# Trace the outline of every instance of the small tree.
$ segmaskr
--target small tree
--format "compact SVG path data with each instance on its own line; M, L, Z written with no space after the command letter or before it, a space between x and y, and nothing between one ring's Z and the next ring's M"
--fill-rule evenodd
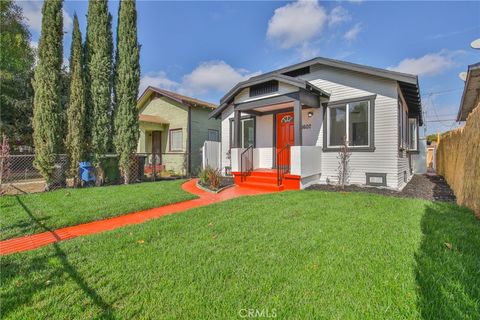
M62 11L63 3L61 0L48 0L44 2L42 10L42 27L38 50L38 62L35 70L34 87L35 94L34 99L33 126L34 130L33 137L35 148L35 165L46 180L46 190L50 189L55 168L56 154L62 147L61 127L62 121L62 117L61 94L60 90L61 84L61 68L63 60L63 15Z
M115 133L114 140L116 151L119 157L119 165L123 174L126 185L131 182L131 167L130 163L137 146L139 133L138 114L136 104L140 79L139 46L137 36L137 15L135 5L135 1L121 1L119 6L117 36L117 47L115 71L115 99L116 103L115 118Z
M342 191L343 190L345 189L345 185L348 184L350 175L350 169L349 164L351 153L349 146L348 141L345 136L344 138L343 136L339 152L337 158L339 160L338 171L338 183L341 187Z
M82 42L77 15L75 13L72 39L70 61L70 78L69 105L67 113L67 117L68 131L66 139L66 145L69 161L69 176L74 178L74 186L78 186L79 182L78 175L78 168L79 162L84 160L85 138L84 130L85 124L85 87L83 69L83 53Z

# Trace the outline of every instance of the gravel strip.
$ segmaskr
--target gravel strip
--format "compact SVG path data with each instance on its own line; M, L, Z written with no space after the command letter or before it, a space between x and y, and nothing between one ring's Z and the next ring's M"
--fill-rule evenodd
M404 187L402 191L396 191L388 189L365 186L352 185L346 186L344 191L349 192L364 192L391 196L398 197L417 198L434 201L455 202L456 199L454 194L446 182L441 176L425 174L420 175L414 175L407 185ZM337 192L342 191L337 185L314 184L306 189L310 190L327 191Z

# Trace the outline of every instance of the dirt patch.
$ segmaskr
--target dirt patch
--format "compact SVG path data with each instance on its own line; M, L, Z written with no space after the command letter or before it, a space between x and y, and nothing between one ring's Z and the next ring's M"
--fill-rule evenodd
M350 192L364 192L398 197L417 198L434 201L438 201L455 202L455 195L446 182L441 176L423 174L425 175L414 175L412 178L402 191L396 191L388 189L354 185L346 186L345 191ZM335 192L342 191L337 185L325 185L317 184L306 188L309 190L330 191Z

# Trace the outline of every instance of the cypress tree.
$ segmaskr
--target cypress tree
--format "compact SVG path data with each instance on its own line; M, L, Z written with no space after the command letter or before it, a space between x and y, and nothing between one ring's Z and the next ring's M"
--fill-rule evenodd
M84 160L85 136L84 132L85 124L85 87L83 67L83 49L80 29L77 14L74 15L70 60L70 78L69 105L67 113L68 132L66 139L66 147L69 158L70 169L69 172L70 176L74 178L74 185L78 186L79 181L78 176L78 170L79 162Z
M125 178L125 183L129 183L131 178L130 172L130 160L137 146L139 132L138 115L136 107L136 103L140 79L139 46L137 36L137 17L135 5L135 1L127 0L129 1L121 1L119 7L117 31L117 45L115 74L115 92L116 96L115 131L114 141L117 153L119 156L119 164Z
M35 165L46 180L46 190L50 188L56 157L56 153L62 148L61 125L61 114L62 110L60 89L61 85L61 69L63 57L63 16L62 12L63 0L46 0L43 5L42 12L42 27L38 50L38 62L35 70L34 83L34 101L33 124L34 131L33 136L35 148Z
M97 181L101 184L104 179L104 174L100 161L103 155L112 150L112 130L111 126L112 108L112 64L113 42L111 27L111 16L108 11L108 4L106 0L96 0L94 1L89 1L87 27L87 33L85 47L86 70L87 92L87 115L86 128L88 128L88 134L89 150L93 164L97 167Z

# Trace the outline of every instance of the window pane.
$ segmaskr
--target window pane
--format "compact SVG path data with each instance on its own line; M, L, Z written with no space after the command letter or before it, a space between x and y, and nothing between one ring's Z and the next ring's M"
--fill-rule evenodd
M246 148L249 146L254 144L254 120L252 119L242 120L243 126L242 130L243 142L243 147Z
M170 133L170 140L171 138L170 144L171 148L169 148L173 151L179 151L183 150L183 135L182 130L171 130Z
M417 124L416 119L409 119L409 149L412 150L416 150L417 148Z
M353 103L349 104L349 146L368 146L368 101L363 101L361 102Z
M338 146L342 144L342 140L346 135L346 106L341 106L343 107L329 108L330 117L330 121L329 128L330 126L329 145L332 146Z
M209 129L208 130L208 141L218 141L219 139L218 135L219 135L217 130Z

